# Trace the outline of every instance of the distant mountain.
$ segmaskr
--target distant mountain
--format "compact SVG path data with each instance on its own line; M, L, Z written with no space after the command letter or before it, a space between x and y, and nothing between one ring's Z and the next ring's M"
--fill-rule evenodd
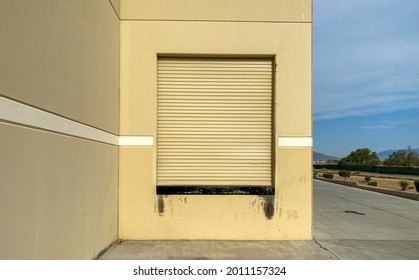
M324 154L313 151L313 161L320 161L335 160L339 160L339 158L333 156L329 156Z
M377 156L378 156L380 160L384 160L385 159L390 155L395 152L399 150L406 150L407 152L407 148L402 149L388 150L387 150L379 152L378 154L377 152ZM419 148L418 148L413 149L412 147L411 151L416 151L414 152L419 153Z

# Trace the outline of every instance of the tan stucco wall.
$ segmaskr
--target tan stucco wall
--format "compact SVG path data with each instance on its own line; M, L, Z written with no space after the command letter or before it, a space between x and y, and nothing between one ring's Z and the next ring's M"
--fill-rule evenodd
M0 259L92 259L117 238L117 199L118 167L118 148L113 146L16 126L0 123L0 219L1 223L0 232Z
M278 65L276 75L276 120L278 136L311 136L311 25L294 23L283 24L263 23L236 23L176 22L157 22L123 21L121 27L121 97L120 130L122 135L155 135L157 126L156 122L157 58L159 54L229 55L267 55L276 56L275 61Z
M186 21L190 20L207 21L250 21L273 22L311 22L312 18L311 6L311 0L198 0L173 0L169 1L165 0L120 0L121 4L121 19L150 20L175 20Z
M264 208L268 206L266 198L259 196L201 195L197 196L189 195L162 196L163 211L159 211L159 197L155 195L155 159L153 148L122 148L120 152L120 194L119 223L119 239L207 239L256 240L276 240L281 239L288 240L311 239L312 200L311 181L311 148L278 149L276 194L272 205L275 213L271 219L266 218Z
M0 67L0 95L22 102L115 134L156 137L156 63L158 54L230 56L266 56L274 58L277 64L275 94L275 138L287 136L311 137L311 0L282 0L204 1L180 0L167 1L123 0L82 0L33 1L0 1L0 24L8 27L1 30L2 52ZM1 247L0 258L77 259L92 258L118 237L125 239L311 239L311 148L276 148L275 195L274 200L256 196L169 196L160 198L155 195L156 173L156 147L119 147L5 123L0 120L0 183ZM267 206L274 208L272 217L266 218Z
M121 1L122 18L137 19L121 21L121 95L120 130L122 135L146 136L156 136L157 118L157 86L156 67L158 55L226 56L230 55L247 56L273 56L277 64L275 90L275 137L311 137L311 1L257 1L244 1L241 7L237 1L216 1L225 5L234 2L238 9L223 9L216 5L209 7L211 1L203 1L200 11L191 1L172 1L164 5L158 1L128 1ZM123 239L311 239L312 211L311 148L275 148L276 166L275 197L272 203L274 210L273 217L269 220L265 215L264 206L270 204L264 198L256 196L168 196L159 198L155 195L156 179L156 147L120 147L120 162L119 237ZM263 12L275 8L283 12L276 14L267 13L266 21L262 19ZM255 14L250 9L250 2L259 5Z
M119 20L108 0L86 0L26 1L17 1L7 0L0 2L0 26L5 27L0 29L1 52L0 75L0 94L66 117L117 134L118 132L118 106L118 86Z
M118 16L119 18L120 16L120 2L122 1L118 0L107 0L110 1Z
M117 239L118 146L53 133L28 127L23 124L10 124L3 113L8 111L13 115L13 110L3 110L0 126L0 259L91 259ZM108 0L72 0L18 1L0 1L0 39L1 43L0 60L0 98L4 100L14 100L27 105L25 110L30 113L33 108L38 108L114 134L118 134L119 88L119 19ZM47 114L35 121L51 124L55 119Z

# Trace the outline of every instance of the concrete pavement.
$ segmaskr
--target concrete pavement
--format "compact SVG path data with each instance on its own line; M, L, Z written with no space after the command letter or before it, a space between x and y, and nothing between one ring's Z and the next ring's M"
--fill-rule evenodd
M419 259L419 202L377 193L319 181L314 181L314 239L340 259Z
M248 259L264 259L305 260L353 259L357 260L372 259L419 259L419 201L414 201L315 180L313 185L314 201L314 218L313 222L314 240L310 241L126 241L109 249L100 259L117 259L164 260L175 259L179 260L206 259L233 259L237 260Z
M103 255L99 259L130 260L275 260L279 259L290 260L318 260L337 259L334 255L327 251L322 249L315 241L126 241L121 244L113 247Z

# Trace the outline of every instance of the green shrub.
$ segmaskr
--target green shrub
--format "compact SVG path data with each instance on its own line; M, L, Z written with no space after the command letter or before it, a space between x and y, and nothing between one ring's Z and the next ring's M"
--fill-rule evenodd
M401 187L403 191L407 189L408 185L408 182L403 180L399 182L399 184Z
M371 180L371 176L365 176L365 180L368 182L372 181Z
M374 186L378 186L378 182L374 181L370 182L368 182L367 185Z
M329 179L333 179L334 175L331 173L325 173L324 172L323 177Z
M313 173L313 178L317 178L318 177L318 173L316 172Z
M351 172L347 170L342 170L338 172L339 176L343 177L345 178L345 182L347 177L348 179L351 175Z
M419 180L415 180L414 183L415 187L417 192L419 193Z

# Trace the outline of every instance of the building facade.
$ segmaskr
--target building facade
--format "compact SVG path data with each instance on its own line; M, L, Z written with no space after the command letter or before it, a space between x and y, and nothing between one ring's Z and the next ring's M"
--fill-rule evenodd
M1 1L2 23L12 28L2 31L3 55L0 70L1 187L2 258L92 258L117 239L190 239L269 240L311 239L312 203L312 118L311 78L312 60L312 4L310 0L200 0L153 0L76 0L72 1L44 1L36 4ZM16 239L29 241L30 247L11 242Z

